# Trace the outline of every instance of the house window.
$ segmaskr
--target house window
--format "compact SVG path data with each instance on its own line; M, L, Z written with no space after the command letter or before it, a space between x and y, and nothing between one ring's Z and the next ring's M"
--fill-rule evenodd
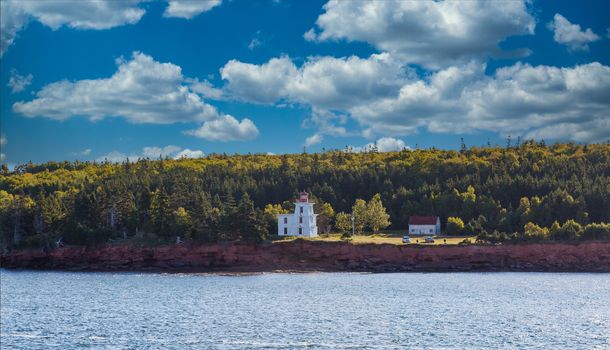
M300 212L302 215L303 211L303 207L300 207Z
M284 235L287 235L288 233L287 227L284 227Z
M301 217L299 217L299 223L303 223L303 218Z
M299 235L302 235L302 228L299 228Z
M432 233L434 231L431 229L429 229L429 233Z
M287 224L287 217L284 217L284 224Z

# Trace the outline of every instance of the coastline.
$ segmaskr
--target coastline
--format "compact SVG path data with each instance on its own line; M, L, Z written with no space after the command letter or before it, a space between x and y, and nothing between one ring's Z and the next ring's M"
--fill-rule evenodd
M327 242L297 240L293 241L256 245L240 243L224 243L193 245L171 245L156 247L140 247L125 245L114 245L98 247L62 247L46 253L41 250L25 250L13 251L0 256L0 267L10 269L23 269L79 271L190 273L205 273L237 275L242 274L275 273L346 272L486 272L514 271L535 272L610 272L610 242L538 243L495 245L436 246L416 245L368 244L353 244L346 242Z

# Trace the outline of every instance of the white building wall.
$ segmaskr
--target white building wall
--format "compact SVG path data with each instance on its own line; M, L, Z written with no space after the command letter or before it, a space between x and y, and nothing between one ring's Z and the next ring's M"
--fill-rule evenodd
M318 230L316 220L317 214L314 213L313 207L313 203L305 202L295 202L295 212L292 214L278 214L278 236L289 236L312 237L318 236Z
M436 224L434 225L409 225L409 234L422 235L440 235L441 233L441 228L440 219L438 216L436 219Z
M436 234L436 225L409 225L409 234L420 235L431 235Z

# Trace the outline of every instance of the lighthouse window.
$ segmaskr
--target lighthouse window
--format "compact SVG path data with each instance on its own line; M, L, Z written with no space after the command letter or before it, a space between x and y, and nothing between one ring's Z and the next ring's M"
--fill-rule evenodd
M285 217L284 220L284 224L287 224L287 217Z
M284 235L287 235L288 233L288 231L286 227L284 227Z
M302 228L299 228L299 235L303 234L302 233Z
M300 212L302 215L303 211L303 207L300 207Z
M299 223L303 223L303 218L301 217L299 217Z

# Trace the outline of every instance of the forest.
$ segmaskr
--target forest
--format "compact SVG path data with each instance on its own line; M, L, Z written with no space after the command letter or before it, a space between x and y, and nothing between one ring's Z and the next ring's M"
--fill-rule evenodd
M381 213L381 223L368 225L363 221L357 233L382 229L406 229L410 215L439 215L447 234L476 234L480 243L563 240L610 239L610 143L588 144L559 143L546 146L545 142L526 141L515 145L461 148L460 150L406 149L396 152L379 152L373 147L365 152L353 152L349 149L310 153L278 155L255 154L239 155L212 154L196 159L143 159L133 162L50 162L43 164L22 164L10 171L3 165L0 174L0 245L5 249L28 247L51 247L55 244L94 245L125 239L137 238L145 242L175 242L178 235L184 241L199 242L242 241L256 243L272 238L276 231L275 214L292 210L292 202L300 190L306 190L315 201L322 231L344 231L346 215L371 207Z

